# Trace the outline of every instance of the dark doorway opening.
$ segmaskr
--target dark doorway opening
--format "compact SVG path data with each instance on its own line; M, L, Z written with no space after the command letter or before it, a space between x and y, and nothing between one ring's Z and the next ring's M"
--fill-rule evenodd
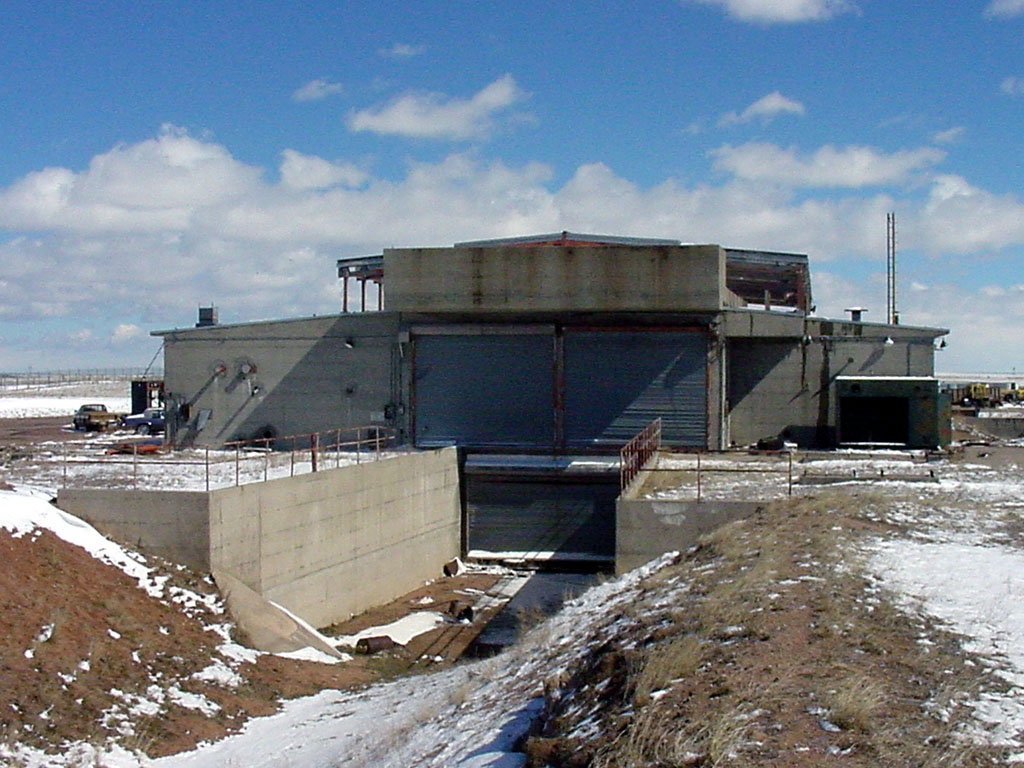
M840 414L839 443L897 444L902 445L908 444L909 432L909 400L903 397L842 397L839 402Z

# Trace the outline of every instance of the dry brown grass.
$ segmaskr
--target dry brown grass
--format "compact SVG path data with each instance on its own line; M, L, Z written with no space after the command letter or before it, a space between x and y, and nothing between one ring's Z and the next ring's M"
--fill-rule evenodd
M683 635L667 642L647 649L638 674L635 679L633 700L638 707L646 706L651 700L651 694L665 689L672 680L689 676L697 670L702 658L702 642L696 635Z
M592 662L586 686L578 679L562 691L544 740L559 743L558 758L549 753L529 765L640 768L781 765L804 768L830 762L858 768L963 766L969 768L1001 764L1001 750L967 744L957 734L970 711L957 703L980 682L981 668L964 665L959 639L924 619L908 614L875 590L870 605L864 601L869 585L858 550L859 534L884 535L889 529L862 513L863 498L830 489L818 497L773 504L751 519L725 526L703 539L696 550L646 584L647 592L628 611L632 629L623 633L620 646L603 649L606 663ZM594 690L601 675L621 680L619 697L606 702L598 743L565 741L558 735L573 730L568 708L592 713L597 702L576 702L565 690ZM688 585L675 603L659 598L673 581ZM834 732L821 724L827 720L840 728ZM946 723L937 714L938 709L950 714Z

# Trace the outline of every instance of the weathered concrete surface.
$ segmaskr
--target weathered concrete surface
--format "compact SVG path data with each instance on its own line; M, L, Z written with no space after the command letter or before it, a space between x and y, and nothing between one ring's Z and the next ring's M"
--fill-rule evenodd
M929 377L933 375L933 339L943 334L943 330L867 323L850 323L755 311L736 310L722 313L723 327L726 337L726 403L723 447L749 445L763 438L781 436L802 446L830 446L836 442L839 411L836 381L841 377ZM938 445L941 431L934 408L912 423L916 443Z
M320 430L389 423L384 411L399 397L392 374L392 356L397 354L398 315L387 311L157 332L165 339L165 387L168 404L169 436L176 443L212 444L253 437L304 434Z
M444 563L459 555L461 514L456 449L412 453L357 465L208 492L61 489L57 506L87 520L107 536L149 553L233 577L261 596L284 607L314 626L326 626L401 595L440 575Z
M209 518L207 493L201 492L61 488L56 503L58 507L87 521L107 536L145 554L156 555L204 572L209 570Z
M212 576L221 593L225 598L229 612L246 635L253 648L270 653L292 652L310 647L337 658L345 657L320 636L298 621L286 611L263 597L229 574L215 571Z
M700 537L727 523L750 516L762 505L757 502L640 500L620 497L616 505L616 572L620 574L637 567L664 553L677 550L683 551L696 544Z
M968 416L957 417L962 423L975 429L985 434L1004 439L1012 439L1024 437L1024 418L987 418Z
M392 599L439 575L445 562L459 554L461 518L456 450L450 447L436 452L410 454L356 466L210 492L210 554L212 568L234 575L265 598L283 606L315 626L325 626Z
M388 308L402 312L576 311L715 311L736 302L725 286L725 253L718 245L658 246L608 246L586 246L472 247L384 249Z

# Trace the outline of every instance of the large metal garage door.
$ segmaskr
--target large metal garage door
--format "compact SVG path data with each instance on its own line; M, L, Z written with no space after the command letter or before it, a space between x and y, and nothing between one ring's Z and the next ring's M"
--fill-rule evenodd
M565 369L565 410L564 425L567 447L574 448L621 445L656 418L661 417L663 439L670 444L699 447L707 445L707 334L697 331L566 331L564 343Z
M475 448L551 448L553 437L553 336L550 331L542 334L417 335L415 341L415 361L414 424L416 445L425 446L456 443Z

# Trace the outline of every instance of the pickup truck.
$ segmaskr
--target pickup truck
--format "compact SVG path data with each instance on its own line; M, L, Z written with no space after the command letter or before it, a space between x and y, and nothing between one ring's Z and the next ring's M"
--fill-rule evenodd
M165 428L165 416L163 408L147 408L142 413L125 416L121 422L121 426L127 429L131 429L140 434L154 434L163 432Z
M119 427L122 419L126 414L109 411L104 404L93 403L80 406L73 418L73 425L76 430L95 431L102 431Z

